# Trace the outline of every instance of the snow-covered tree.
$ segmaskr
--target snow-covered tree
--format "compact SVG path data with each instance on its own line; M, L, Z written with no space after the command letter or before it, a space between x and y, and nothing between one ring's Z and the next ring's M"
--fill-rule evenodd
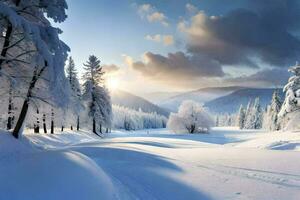
M300 126L299 127L300 107L300 66L297 62L296 64L297 65L292 67L288 70L294 75L289 78L287 85L286 83L286 85L283 90L285 93L285 99L283 104L279 113L279 117L283 119L283 121L287 121L284 128L289 129L298 129Z
M259 98L256 98L253 105L251 107L251 103L248 104L246 114L246 120L244 128L247 129L261 129L262 127L262 120L263 115L262 110L260 104Z
M167 124L168 128L178 133L179 132L197 133L201 132L205 132L209 131L210 127L214 125L214 122L212 118L204 108L199 104L193 101L184 101L179 108L178 113L171 113Z
M280 129L280 122L278 114L279 114L282 104L282 103L280 99L278 90L275 90L272 96L271 104L268 106L267 111L265 114L264 119L264 127L265 128L269 130L275 131Z
M246 129L250 127L251 125L251 119L252 105L253 107L252 102L252 100L250 99L247 105L245 112L244 128L246 128Z
M157 128L164 128L166 127L167 119L165 116L160 115L156 113L149 113L145 112L140 109L138 110L140 111L134 110L129 108L116 105L113 105L113 127L119 129L124 129L129 131L132 130L150 129Z
M110 126L111 118L111 105L109 96L108 92L104 87L102 81L103 81L102 77L104 73L100 65L100 61L97 57L92 55L84 66L85 72L83 76L85 80L84 86L83 99L85 102L88 112L89 117L91 117L93 126L93 132L97 135L97 123L99 126L100 132L102 132L102 125Z
M65 10L68 8L65 0L48 1L40 0L8 0L0 2L0 29L2 34L1 41L0 74L11 79L15 79L17 84L20 85L20 95L24 100L20 107L19 114L16 125L14 128L13 135L18 137L25 120L30 105L39 103L33 101L39 101L46 102L45 97L49 101L58 105L63 105L67 99L67 94L65 99L57 98L63 96L65 86L64 63L69 49L59 38L60 30L51 26L49 19L51 19L55 22L63 22L66 18ZM43 88L47 88L47 94L41 92L41 90L37 90L37 85L43 86Z
M245 110L243 106L244 105L241 105L238 112L238 116L237 120L238 126L240 129L243 129L245 124L246 111Z
M68 60L68 63L66 67L66 75L69 82L70 86L72 90L72 96L75 96L80 97L81 95L81 90L79 81L77 75L77 70L76 70L74 61L72 57L70 56Z
M66 67L66 74L71 90L71 102L70 102L68 111L67 115L68 121L71 125L71 130L73 129L73 125L77 124L76 125L76 129L79 130L80 126L80 113L83 109L83 106L81 100L81 87L78 79L74 61L71 56L70 56L68 60L68 63Z

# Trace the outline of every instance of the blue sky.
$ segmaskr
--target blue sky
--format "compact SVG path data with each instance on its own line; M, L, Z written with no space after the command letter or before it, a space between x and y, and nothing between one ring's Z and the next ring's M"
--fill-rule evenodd
M63 31L61 38L73 49L70 54L74 59L80 73L83 64L91 53L97 55L107 69L108 79L118 83L119 88L139 94L158 91L178 91L198 89L202 87L236 85L262 87L272 87L284 84L289 75L286 69L295 62L300 51L299 28L299 3L295 0L263 0L173 0L122 0L118 1L104 0L68 0L68 19L63 23L58 25ZM276 77L281 73L282 77Z
M122 54L130 55L137 58L146 51L155 51L165 53L169 51L173 51L175 47L165 47L159 44L144 40L147 34L169 34L175 31L174 27L169 27L165 28L158 24L148 24L138 15L134 1L128 1L124 0L120 1L102 0L89 0L88 3L84 0L73 0L68 2L69 8L67 21L60 25L60 27L64 32L61 39L66 42L72 49L71 54L77 62L79 64L86 60L89 54L95 54L100 57L103 63L111 63L122 64Z

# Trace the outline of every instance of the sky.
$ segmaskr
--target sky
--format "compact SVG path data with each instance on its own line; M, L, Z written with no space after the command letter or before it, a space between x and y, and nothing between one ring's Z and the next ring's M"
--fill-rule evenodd
M300 4L298 0L162 0L122 0L118 1L104 0L68 0L68 18L64 23L56 25L63 31L61 39L71 47L70 55L74 58L79 74L82 73L82 66L91 54L96 55L100 60L105 71L108 86L114 87L137 94L156 92L167 92L188 91L206 87L232 86L233 85L255 87L278 87L284 85L290 75L287 70L289 66L294 65L299 58L300 46L299 30L300 26Z

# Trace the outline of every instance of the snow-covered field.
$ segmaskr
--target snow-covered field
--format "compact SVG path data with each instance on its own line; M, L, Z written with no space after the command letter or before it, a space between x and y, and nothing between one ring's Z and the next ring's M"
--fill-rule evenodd
M196 200L225 199L286 200L300 200L300 132L290 132L266 133L262 131L242 131L232 128L214 128L211 134L193 135L175 135L166 130L157 130L130 132L116 131L102 139L86 132L74 133L68 132L54 135L34 134L28 134L20 140L16 140L4 132L0 134L0 199L20 199L24 200L57 199L87 200L98 199L140 199L144 200L153 199L167 200L172 199Z

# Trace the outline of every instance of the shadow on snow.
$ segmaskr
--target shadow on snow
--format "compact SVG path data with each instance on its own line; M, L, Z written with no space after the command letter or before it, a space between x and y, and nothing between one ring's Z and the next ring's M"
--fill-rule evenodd
M201 192L199 188L194 188L172 177L173 174L183 173L182 169L162 157L147 153L132 150L104 147L81 147L73 149L80 152L93 159L111 178L117 189L118 198L123 199L141 199L145 200L152 199L159 199L166 200L170 199L175 200L210 200L211 198Z

